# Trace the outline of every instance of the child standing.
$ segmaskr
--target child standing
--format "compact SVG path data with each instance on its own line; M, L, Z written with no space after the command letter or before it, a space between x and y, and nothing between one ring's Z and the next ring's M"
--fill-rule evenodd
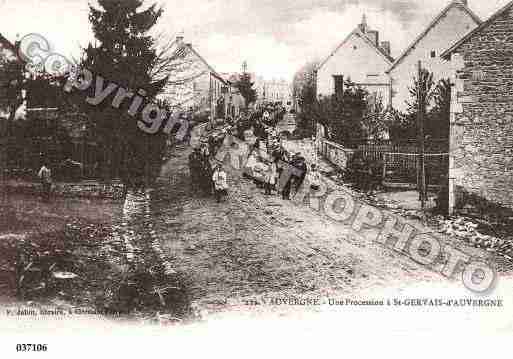
M49 202L50 198L52 182L52 178L51 171L48 167L48 165L46 161L44 161L38 173L38 176L41 182L42 188L42 195L43 199L45 202Z
M216 200L218 203L221 202L221 198L224 196L227 196L228 185L227 182L227 175L222 166L220 164L216 166L216 167L213 174L212 179L214 183L214 187Z

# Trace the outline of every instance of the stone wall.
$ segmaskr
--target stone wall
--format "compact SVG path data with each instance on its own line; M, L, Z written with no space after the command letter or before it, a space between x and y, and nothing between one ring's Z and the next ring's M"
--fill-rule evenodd
M461 206L459 193L465 192L476 195L506 207L513 208L513 35L513 11L510 9L480 31L476 33L452 54L451 61L453 68L453 86L451 114L450 204L452 208Z
M124 185L118 182L104 183L90 181L88 182L67 183L61 182L55 182L52 186L52 197L81 198L112 199L122 199L124 196ZM10 194L41 195L41 185L37 182L26 182L15 180L10 180L2 183L2 191Z
M318 153L331 163L337 167L341 169L347 169L349 163L355 152L354 150L346 148L338 144L324 140L320 140L316 145Z

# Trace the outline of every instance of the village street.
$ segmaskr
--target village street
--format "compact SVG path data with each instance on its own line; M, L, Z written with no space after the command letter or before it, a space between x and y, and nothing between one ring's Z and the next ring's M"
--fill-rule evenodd
M232 310L237 307L259 303L274 297L287 298L295 296L318 298L324 298L357 293L368 288L401 288L421 283L446 280L442 276L423 267L408 258L382 246L357 233L348 225L336 223L309 208L282 200L278 195L266 196L251 180L239 178L237 174L229 174L230 192L228 200L219 204L211 197L203 197L195 193L191 193L187 163L188 148L182 147L176 150L175 157L168 161L162 173L160 186L152 197L157 199L152 206L156 230L162 237L164 251L168 251L178 272L182 273L188 282L186 286L194 305L201 310L214 311ZM267 310L266 306L253 306L256 311ZM293 307L281 308L290 311Z

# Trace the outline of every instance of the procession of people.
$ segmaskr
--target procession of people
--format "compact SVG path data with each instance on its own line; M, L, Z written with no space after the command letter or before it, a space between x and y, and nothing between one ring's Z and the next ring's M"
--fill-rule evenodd
M266 195L270 195L274 192L281 195L284 200L289 200L292 191L298 191L306 177L308 170L305 158L299 153L289 153L283 145L281 136L275 127L283 117L283 108L265 107L257 110L245 113L233 119L217 120L215 124L209 125L207 133L203 135L201 139L189 157L189 164L191 183L191 190L195 193L200 193L204 195L214 195L218 203L228 196L228 176L222 165L215 160L215 156L224 139L227 134L232 134L242 140L246 140L246 131L252 129L254 140L250 147L243 170L243 176L251 179L260 190ZM281 190L279 178L283 171L284 162L300 170L293 172ZM318 174L313 164L312 172Z

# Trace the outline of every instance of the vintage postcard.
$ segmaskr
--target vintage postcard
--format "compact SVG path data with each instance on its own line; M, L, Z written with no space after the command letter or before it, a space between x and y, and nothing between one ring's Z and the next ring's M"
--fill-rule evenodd
M366 357L482 357L510 342L513 326L513 2L507 0L97 0L0 0L0 358L36 357L140 357L144 355L206 357L319 357L328 355Z

